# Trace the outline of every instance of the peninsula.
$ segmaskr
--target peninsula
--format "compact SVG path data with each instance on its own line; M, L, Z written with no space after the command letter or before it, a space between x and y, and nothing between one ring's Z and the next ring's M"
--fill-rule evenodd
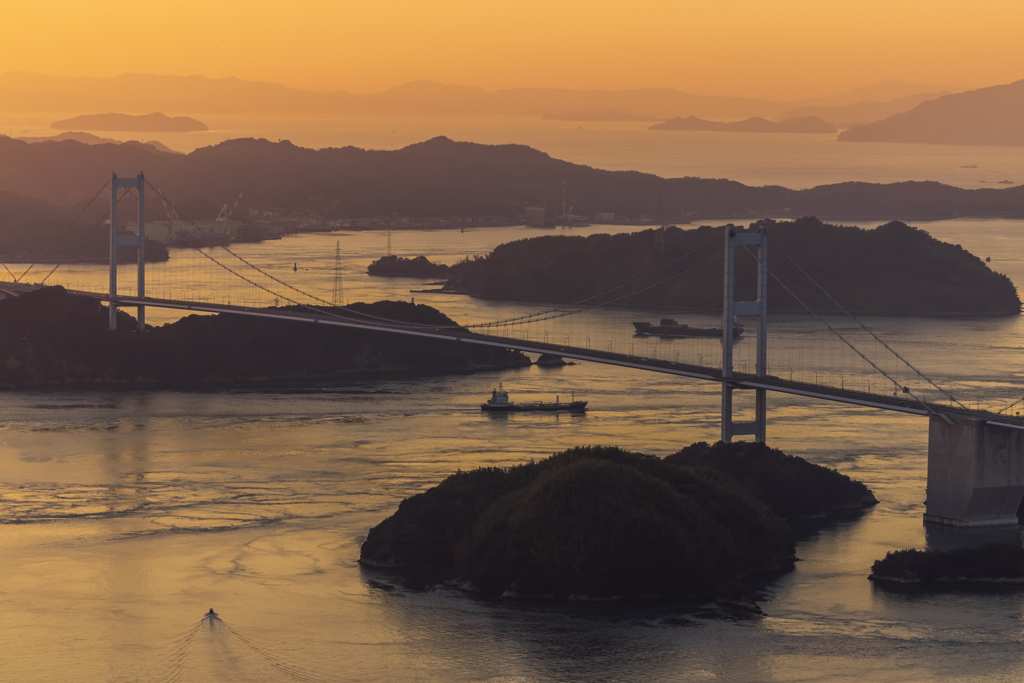
M710 121L691 116L686 118L675 118L650 126L649 130L686 131L744 132L755 133L834 133L838 130L835 125L827 122L816 116L795 117L776 122L758 117L753 117L743 121L727 122Z
M1024 122L1019 114L1024 104L1024 79L1013 83L948 95L923 102L912 109L875 122L850 128L839 135L837 140L845 142L890 142L969 145L995 145L1024 146Z
M369 331L237 315L189 316L171 324L150 328L141 334L135 333L135 319L121 310L116 332L107 330L107 310L95 300L71 295L60 287L50 287L0 301L0 387L9 388L56 385L133 385L137 386L226 385L258 381L334 381L357 376L404 373L440 374L529 365L529 359L519 352ZM366 316L439 326L456 325L453 321L429 306L387 301L370 304L353 304L344 308L324 309L325 314L364 320Z
M772 237L772 271L789 289L770 277L768 299L771 311L806 313L806 309L794 295L818 313L841 312L836 302L851 313L883 315L1017 315L1022 307L1013 283L1004 275L994 272L979 258L959 247L932 238L924 231L893 221L872 230L826 224L812 217L790 222L761 221L750 226L766 225ZM450 277L458 277L468 293L479 297L525 301L609 303L699 311L721 311L722 291L721 227L703 226L690 230L668 227L627 234L582 236L550 235L501 244L485 257L465 260L450 267ZM737 297L754 300L753 256L740 252ZM818 285L832 296L824 295Z
M207 125L195 119L184 116L171 117L158 112L145 115L136 115L113 113L81 115L51 123L50 128L60 130L154 132L191 132L209 130Z

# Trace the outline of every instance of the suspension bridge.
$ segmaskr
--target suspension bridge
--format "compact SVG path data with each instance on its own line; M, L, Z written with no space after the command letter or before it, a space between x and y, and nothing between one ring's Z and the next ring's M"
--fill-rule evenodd
M417 324L360 313L337 302L338 276L335 271L333 302L288 280L287 273L262 265L228 245L182 250L187 256L176 255L173 265L146 263L146 218L162 219L146 202L147 189L158 197L168 211L190 223L190 232L180 231L185 240L204 231L143 176L122 179L113 174L108 184L111 191L110 210L87 230L104 229L109 217L109 266L107 287L80 287L56 274L63 258L37 283L26 278L36 263L8 282L0 282L0 291L13 295L59 283L75 294L107 303L111 330L117 327L117 308L137 308L138 330L144 330L146 308L264 317L308 324L360 329L518 350L720 383L722 390L722 441L745 435L765 442L767 429L767 393L774 392L929 417L929 447L926 521L966 527L1018 524L1017 512L1024 494L1024 418L1009 412L1014 402L997 411L969 407L909 362L877 333L846 311L838 322L807 308L806 313L822 324L817 344L808 345L806 330L784 330L770 336L767 295L770 276L801 303L800 297L769 268L768 250L772 240L767 227L747 231L728 225L716 245L705 244L636 279L589 299L504 318L441 326ZM651 338L613 339L594 314L714 261L723 264L722 337L687 340L670 349ZM756 297L749 301L736 301L737 253L749 254L756 268ZM129 195L137 206L137 221L121 231L117 207ZM732 325L737 316L756 319L756 331L740 345ZM738 420L734 392L745 392L753 397L752 419ZM134 264L118 264L120 250L130 246L138 254ZM54 241L74 239L74 221ZM125 285L129 272L125 265L134 265L136 286ZM591 342L606 336L606 346Z

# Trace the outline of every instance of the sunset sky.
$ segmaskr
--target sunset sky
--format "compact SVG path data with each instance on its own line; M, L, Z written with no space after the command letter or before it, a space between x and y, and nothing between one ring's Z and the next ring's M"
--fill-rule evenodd
M694 2L685 0L355 0L152 0L142 3L104 3L75 0L36 0L6 4L0 32L0 71L28 71L61 76L110 76L131 72L241 78L276 82L317 91L375 92L414 79L478 86L490 90L512 87L606 88L670 87L694 93L740 95L786 99L827 95L889 78L968 89L1024 79L1024 46L1018 33L1024 24L1024 3L1017 0L775 0L723 0Z

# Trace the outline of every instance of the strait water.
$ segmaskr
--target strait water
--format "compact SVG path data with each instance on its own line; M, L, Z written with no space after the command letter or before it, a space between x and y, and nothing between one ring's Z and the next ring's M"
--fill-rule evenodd
M400 377L312 386L200 391L46 390L0 392L0 643L0 681L646 681L1019 680L1024 670L1024 592L929 594L888 592L865 580L872 562L894 548L973 544L992 537L1017 541L1017 530L959 533L922 526L928 424L922 418L770 395L770 444L863 480L881 502L861 518L821 529L799 543L797 568L768 588L761 617L739 614L710 605L549 604L482 599L446 590L413 591L386 573L362 570L355 562L366 531L410 495L428 488L458 469L518 463L578 444L612 444L663 456L697 440L717 440L719 397L714 384L582 363L558 369L529 368L452 377ZM1021 320L1002 318L975 320L880 319L868 321L925 371L1007 401L1021 394ZM382 234L301 235L240 250L289 281L329 296L333 280L333 247L342 240L347 300L418 297L465 323L517 314L537 307L443 295L410 295L426 281L371 278L360 273L387 245ZM921 226L992 260L992 267L1024 282L1024 224L1010 221L949 221ZM393 252L449 262L532 232L524 228L391 234ZM585 415L484 415L477 405L499 380L521 400L576 393L592 407ZM103 285L103 268L78 265L62 277ZM812 321L788 318L782 344L811 334ZM619 309L605 314L622 323L656 312ZM190 257L175 250L166 268L183 267ZM176 282L169 272L152 276L155 284ZM201 620L214 607L220 619Z
M584 363L554 370L535 368L452 377L403 377L290 388L208 391L51 390L0 392L0 682L281 681L609 681L636 680L822 681L1019 680L1024 672L1024 593L895 594L865 580L872 562L894 548L973 544L992 537L1016 540L1017 531L956 533L922 526L927 439L924 419L775 395L769 397L770 444L863 480L881 503L862 517L820 530L799 543L797 568L768 588L762 617L737 614L709 605L542 604L481 599L444 590L412 591L386 574L361 570L355 561L366 530L392 512L403 498L428 488L459 468L514 464L578 444L612 444L664 456L693 441L719 438L716 385ZM393 149L438 135L475 142L528 144L559 158L607 169L634 169L670 176L726 177L754 185L779 184L797 188L843 181L937 180L967 188L1024 177L1019 149L836 143L834 137L655 132L642 125L407 117L205 117L209 133L152 136L183 152L239 135L291 140L300 145ZM873 319L866 322L925 372L954 387L958 396L999 407L1021 397L1021 319ZM536 310L532 305L410 293L426 281L369 279L364 267L387 249L383 233L298 236L235 250L292 283L331 299L335 242L342 241L345 300L418 297L462 322L493 320ZM547 333L623 352L706 361L719 352L714 346L651 345L630 338L629 321L661 315L662 311L597 310ZM963 220L920 224L938 238L961 244L1019 283L1024 282L1024 222ZM510 229L392 233L393 253L449 263L537 231ZM791 366L815 379L836 357L811 320L780 317L772 322L776 372ZM586 415L482 415L476 405L499 380L521 400L575 393L591 402ZM218 269L178 250L150 270L150 286L214 297L199 285ZM45 135L62 114L0 115L0 130L16 135ZM58 271L58 281L83 288L103 288L106 275L101 267L77 266ZM863 367L821 381L866 381ZM253 292L227 285L219 290L241 303ZM150 309L151 323L176 317ZM715 325L714 316L678 318ZM596 226L576 233L626 229ZM212 606L221 619L201 619Z

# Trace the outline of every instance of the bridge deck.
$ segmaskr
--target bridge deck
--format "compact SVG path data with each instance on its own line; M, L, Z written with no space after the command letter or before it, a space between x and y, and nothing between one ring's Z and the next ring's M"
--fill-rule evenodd
M570 346L475 333L463 328L405 326L344 318L322 313L306 313L278 308L255 308L233 305L122 296L114 300L119 307L147 306L201 312L234 314L352 328L499 347L534 353L546 353L576 360L606 364L717 382L723 381L720 368L709 367ZM965 419L982 420L990 424L1024 430L1024 418L994 414L990 411L953 408L947 405L923 402L897 395L892 396L849 390L778 378L773 376L759 377L753 374L734 372L730 382L738 389L759 389L918 415L941 415L951 422ZM0 283L0 291L14 295L40 288L36 285ZM72 294L109 302L109 295L82 291L71 291Z

